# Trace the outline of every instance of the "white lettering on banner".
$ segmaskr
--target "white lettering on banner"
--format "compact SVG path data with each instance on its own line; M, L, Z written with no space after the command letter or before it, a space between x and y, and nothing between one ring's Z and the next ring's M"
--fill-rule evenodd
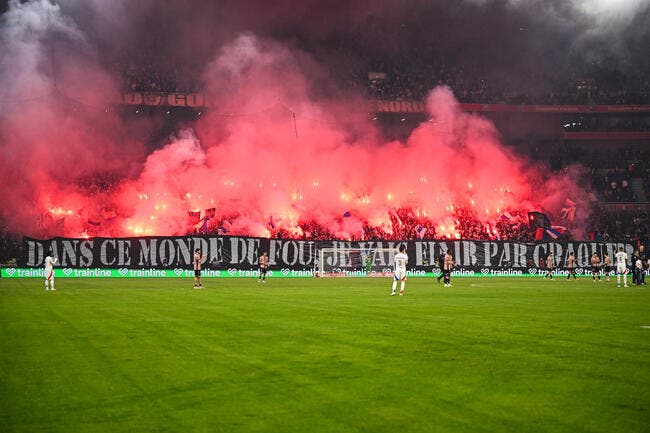
M345 274L359 258L363 264L368 257L373 266L388 269L393 266L394 256L401 244L406 247L414 271L430 271L440 256L448 250L453 253L459 269L470 270L478 273L508 269L535 269L550 251L555 255L555 265L562 268L571 251L576 255L577 266L589 266L591 255L595 252L602 255L606 252L613 256L620 246L631 254L634 247L632 243L600 242L568 242L526 243L502 241L473 241L469 240L441 241L314 241L271 239L240 237L209 237L195 236L191 237L112 238L81 239L59 238L42 241L24 237L21 265L31 267L41 266L46 255L58 256L60 266L72 272L71 268L116 267L125 270L135 268L181 269L190 268L194 249L199 248L205 256L205 268L226 270L230 268L236 272L257 266L257 259L261 250L268 251L271 266L292 270L313 268L317 253L322 248L334 248L334 254L328 256L329 267L337 268Z
M590 265L590 257L589 250L587 244L582 243L578 245L576 260L577 262L577 266L586 266Z
M212 264L220 264L223 260L223 238L211 237L209 239L208 258L208 262ZM203 239L200 240L203 241Z
M572 253L575 255L574 245L571 243L570 242L567 246L565 253L565 256L561 262L562 266L563 265L565 264L567 259L570 255ZM580 265L577 258L576 259L576 266L580 266Z
M415 263L417 266L421 266L430 264L431 258L425 264L425 259L429 258L431 257L430 253L429 244L428 242L416 241L415 244L415 252L416 250L415 259Z
M281 263L280 258L282 242L281 240L271 239L269 243L269 266L273 266L279 263Z
M465 266L465 264L462 260L461 251L461 243L459 242L455 242L453 243L454 251L453 256L455 260L457 266Z
M79 264L84 267L88 267L93 265L93 240L86 240L80 243L80 255Z
M510 244L506 242L506 243L503 244L503 248L498 262L498 266L510 266L511 263Z
M488 272L492 275L499 276L513 276L511 275L522 276L523 274L524 273L520 270L491 270Z
M477 248L475 243L471 241L462 241L463 248L464 252L463 259L463 264L467 266L470 265L476 265L477 261L478 261L476 256Z
M118 266L131 266L131 240L119 239L118 242Z
M157 239L139 239L140 255L139 266L143 266L146 264L153 266L157 266L156 256L155 258L156 252Z
M77 256L76 251L79 240L61 240L61 245L62 253L59 257L59 261L62 266L69 266L77 264Z
M166 271L164 270L152 269L144 269L136 270L130 269L129 272L129 276L134 277L162 277L166 276Z
M44 247L42 243L31 240L29 240L25 243L27 243L28 258L27 259L27 266L33 267L40 266L43 262L45 257L44 252Z
M562 253L563 249L561 244L556 243L551 243L550 246L550 250L553 254L553 266L558 266L561 262L563 265L562 257Z
M182 257L182 263L190 263L193 259L193 254L192 247L194 243L193 239L189 238L183 239L176 239L177 250L179 261L180 262ZM207 253L205 249L201 248L203 254ZM169 263L173 262L171 259Z
M282 251L282 259L284 264L289 265L295 265L298 260L298 247L296 241L288 241L284 243Z
M230 264L241 264L246 262L251 265L255 264L256 255L260 244L260 240L253 238L247 238L231 237L231 257Z
M19 269L17 273L17 276L22 277L44 277L44 269L37 269L25 270Z
M464 269L459 269L451 272L451 275L456 276L473 276L475 275L475 271L463 270Z
M114 264L118 260L114 256L115 246L117 241L113 239L109 239L103 241L100 246L100 263L105 266L109 266ZM109 256L108 246L111 246L112 248L110 252L111 259L109 261L107 257Z
M187 256L184 251L180 253L183 257L183 262L188 265L193 262L193 255L194 251L198 248L205 257L202 263L213 263L213 253L210 251L211 247L208 241L203 238L199 237L193 237L187 239ZM212 240L217 238L209 238Z
M76 277L110 277L112 274L111 270L107 269L96 268L94 269L74 269L72 275Z
M163 239L160 243L158 250L158 257L162 260L160 261L163 266L165 266L176 262L176 251L174 246L174 242L170 239ZM155 263L151 265L156 266Z
M540 265L540 257L546 258L547 254L546 253L547 249L546 244L537 244L534 249L533 252L533 265L536 266Z
M498 244L497 244L493 242L484 242L484 246L485 250L484 255L484 265L487 266L491 266L492 262L492 260L491 259L496 257L499 251Z
M513 267L526 267L527 265L526 255L527 251L527 246L524 244L516 243L514 244L513 261Z
M315 254L315 243L312 241L299 241L298 262L300 264L306 266L310 265L313 261L313 258Z
M331 266L349 266L350 264L348 259L348 255L345 250L351 248L352 243L343 241L333 241L332 246L336 251L330 256L326 260L327 264Z

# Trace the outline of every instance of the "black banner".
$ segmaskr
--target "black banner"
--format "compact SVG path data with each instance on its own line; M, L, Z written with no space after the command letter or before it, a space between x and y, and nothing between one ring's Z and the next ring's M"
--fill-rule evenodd
M528 243L501 241L477 241L465 240L443 241L312 241L222 236L187 236L183 237L104 238L82 239L60 238L45 240L23 238L23 256L21 265L27 267L41 267L47 254L58 257L61 266L72 268L126 268L133 269L148 268L171 269L192 267L193 251L198 248L205 257L203 265L206 269L229 269L247 270L256 269L259 255L265 251L269 253L269 263L271 267L300 271L312 271L318 259L318 251L323 248L334 248L336 253L328 255L328 267L347 267L350 254L345 253L346 248L363 250L388 249L380 254L372 254L377 265L392 266L394 253L400 245L405 245L409 257L408 270L414 272L429 272L436 267L437 258L449 249L457 264L456 269L486 273L515 271L527 273L529 269L540 267L540 261L553 252L556 267L563 267L569 254L574 253L577 267L589 267L591 254L596 253L602 258L607 253L613 261L614 254L621 247L631 256L634 248L634 244L621 242L556 242Z

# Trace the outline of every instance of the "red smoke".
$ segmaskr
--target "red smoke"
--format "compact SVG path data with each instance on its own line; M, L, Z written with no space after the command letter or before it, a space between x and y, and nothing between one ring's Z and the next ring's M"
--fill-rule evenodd
M362 237L364 226L377 227L382 233L391 233L391 215L403 208L437 228L438 235L456 235L455 211L467 208L480 222L493 223L504 211L544 207L558 211L568 195L580 204L581 192L569 175L550 176L541 168L535 168L503 146L493 125L485 118L460 111L449 88L435 88L426 100L430 118L414 130L406 143L381 141L373 123L367 120L368 105L354 95L316 96L334 85L323 81L323 71L304 54L245 33L223 47L204 72L205 90L213 105L193 127L178 132L165 146L146 155L134 127L113 114L106 101L116 101L117 87L101 67L71 52L56 67L57 90L53 92L46 47L47 23L35 22L26 28L3 22L3 37L15 58L28 58L17 65L2 64L2 85L14 88L8 99L22 102L2 104L1 210L0 217L10 231L37 236L96 236L181 235L204 224L188 225L188 212L216 208L215 214L206 227L231 234L269 236L282 229L294 236L305 236L307 221L340 238ZM83 38L47 0L23 6L38 17L43 8L70 40ZM20 8L14 4L13 13L22 16ZM44 95L39 99L30 99L30 95Z

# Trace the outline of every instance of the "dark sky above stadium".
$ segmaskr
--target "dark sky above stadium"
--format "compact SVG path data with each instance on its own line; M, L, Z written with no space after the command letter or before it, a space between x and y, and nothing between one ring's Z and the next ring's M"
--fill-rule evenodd
M181 68L186 76L201 70L213 58L219 47L246 31L306 50L343 79L353 70L389 69L397 64L406 69L424 64L456 66L479 72L492 79L503 80L506 86L529 85L584 70L606 73L615 81L625 77L638 81L650 71L647 53L650 42L650 0L397 0L387 1L365 0L296 1L234 0L207 1L191 0L135 0L61 0L56 3L100 47L105 61L112 62L116 60L153 61ZM154 60L142 53L153 53L162 55Z

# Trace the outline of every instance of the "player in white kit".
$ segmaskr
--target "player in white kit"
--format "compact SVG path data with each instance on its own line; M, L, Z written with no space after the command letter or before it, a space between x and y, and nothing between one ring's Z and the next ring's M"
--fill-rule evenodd
M44 264L45 286L45 290L52 290L52 291L56 290L54 286L54 276L53 265L57 262L57 258L52 258L50 255L45 258Z
M405 252L406 249L404 245L399 246L399 253L395 255L394 259L395 263L394 278L392 285L392 291L391 296L394 296L396 293L397 282L401 280L400 296L403 296L404 292L405 285L406 279L406 265L408 262L408 257Z
M627 280L627 271L628 273L627 265L628 257L621 246L618 251L615 255L615 259L617 271L617 286L620 287L621 279L621 275L623 275L624 281L624 287L628 287Z

